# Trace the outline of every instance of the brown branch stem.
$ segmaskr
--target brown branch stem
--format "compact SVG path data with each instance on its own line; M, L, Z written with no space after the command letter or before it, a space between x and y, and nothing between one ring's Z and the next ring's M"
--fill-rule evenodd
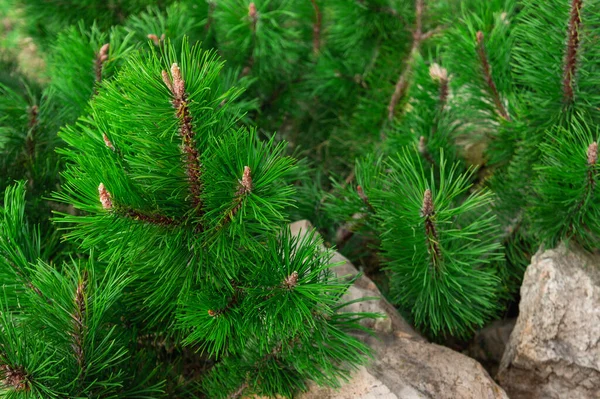
M432 194L430 189L425 189L424 196L421 212L421 216L425 219L424 223L425 227L425 234L432 265L436 268L440 265L442 258L441 249L439 245L439 237L436 225L433 218L435 214L435 210L434 210Z
M583 0L572 0L570 16L568 27L568 32L567 47L565 56L563 76L563 98L566 103L573 101L574 93L573 82L577 66L577 58L580 41L579 31L582 20L581 17L581 9L583 5Z
M193 127L192 117L189 109L187 95L185 91L185 82L182 76L180 68L175 62L171 67L171 78L163 69L162 74L163 81L173 95L172 104L175 110L175 116L179 121L179 129L182 140L182 144L181 148L185 158L186 173L188 178L189 188L192 204L198 213L202 213L202 204L201 200L202 186L200 177L201 173L201 166L199 153L196 147L195 134Z
M322 19L322 15L320 10L317 4L316 0L311 0L311 2L315 12L315 21L313 27L313 51L315 55L319 54L320 50L320 45L321 39L320 35L321 33Z
M483 76L487 86L488 91L496 108L497 113L506 121L510 121L510 117L507 112L503 104L494 81L491 73L491 69L484 45L484 35L482 31L478 31L476 35L477 47L477 53L481 64Z

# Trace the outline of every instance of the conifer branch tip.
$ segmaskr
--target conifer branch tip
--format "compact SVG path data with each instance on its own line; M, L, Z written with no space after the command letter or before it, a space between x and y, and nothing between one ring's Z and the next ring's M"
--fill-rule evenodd
M256 6L254 2L249 3L248 12L248 16L253 24L251 26L252 32L255 32L258 19L258 12Z
M563 98L566 103L571 102L574 96L574 92L573 83L577 67L577 59L580 42L580 26L582 21L581 16L581 9L583 5L583 0L572 0L568 30L567 47L565 55L563 78Z
M588 166L592 166L596 165L598 157L598 146L597 142L594 142L589 145L587 153L587 158Z
M86 271L84 271L78 284L76 290L74 300L75 307L74 312L72 315L73 325L73 330L72 334L73 342L72 346L78 365L83 371L81 375L83 375L85 371L85 360L84 347L86 304L86 290L88 277Z
M107 133L103 133L103 140L106 146L113 151L115 151L116 150L113 144L110 140L106 134Z
M103 183L100 183L98 188L99 194L99 198L103 208L106 210L110 210L113 208L112 199L110 192L107 191Z
M287 289L291 290L292 289L297 285L298 281L299 275L297 271L293 271L290 275L286 277L284 281L284 285Z
M0 365L0 378L1 386L11 389L15 391L28 391L30 390L26 374L23 367L12 367L8 365Z

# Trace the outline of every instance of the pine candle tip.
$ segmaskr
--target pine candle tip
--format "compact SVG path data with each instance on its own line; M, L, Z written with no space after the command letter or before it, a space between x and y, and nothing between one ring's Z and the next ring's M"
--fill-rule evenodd
M183 99L185 90L184 83L182 76L181 71L177 63L173 63L171 67L172 83L172 90L175 98L180 100Z
M107 60L108 58L108 53L110 45L109 43L105 43L100 49L98 55L100 62L103 62Z
M248 166L244 166L244 169L242 177L241 183L243 187L246 192L250 192L252 188L252 183L251 170Z
M113 151L115 151L115 147L114 146L108 137L104 132L103 134L103 138L105 145Z
M113 206L112 202L111 195L106 189L103 183L100 183L99 187L98 188L99 194L99 198L102 205L105 210L111 210Z
M256 18L257 14L257 10L256 6L254 2L251 2L249 5L248 12L248 16L252 19L254 20Z
M253 183L252 181L251 170L249 166L244 166L244 168L241 180L238 180L239 184L239 188L236 194L238 196L240 196L251 192L252 190Z
M173 91L173 86L170 78L167 72L168 71L162 70L161 73L163 81L167 87L172 93Z
M155 34L148 34L147 37L148 39L152 40L155 45L158 46L160 45L160 41L159 37Z
M589 145L588 149L587 154L588 165L591 166L596 165L598 158L598 146L597 142L594 142Z
M448 79L448 74L447 70L436 63L434 63L430 66L429 71L430 77L431 77L433 81L447 81Z
M357 192L359 196L363 201L367 201L368 199L361 185L357 185Z
M432 216L434 212L432 194L430 189L426 189L424 193L423 203L421 211L423 217L428 217Z
M286 288L291 289L295 287L297 285L299 276L297 271L295 271L290 274L290 275L286 277L284 281L284 286L285 284Z
M17 368L10 367L9 365L2 365L0 368L0 373L3 377L0 381L5 387L9 387L17 391L28 391L29 387L27 383L27 377L23 369L19 367Z
M478 44L480 44L482 43L484 39L484 35L482 31L478 31L476 34L476 39Z
M426 139L424 136L420 136L418 146L418 151L422 154L426 152Z

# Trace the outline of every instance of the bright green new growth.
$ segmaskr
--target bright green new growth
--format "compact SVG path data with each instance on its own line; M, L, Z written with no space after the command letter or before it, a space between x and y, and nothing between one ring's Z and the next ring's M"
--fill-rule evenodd
M487 190L469 193L473 170L460 174L458 164L448 166L442 153L438 170L426 172L416 153L406 150L380 166L363 193L373 211L371 216L381 233L381 247L390 279L390 291L392 300L411 312L415 325L433 335L448 334L459 336L466 336L489 320L498 309L499 280L494 264L502 261L499 226L489 208L493 195ZM367 181L361 174L373 167L372 162L364 162L358 165L359 181Z

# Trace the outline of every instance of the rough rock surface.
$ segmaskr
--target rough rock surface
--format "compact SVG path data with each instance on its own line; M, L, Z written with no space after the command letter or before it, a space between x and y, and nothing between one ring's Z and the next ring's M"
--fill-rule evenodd
M337 390L314 387L298 398L305 399L423 399L427 398L444 399L491 399L508 398L505 393L491 378L479 363L472 359L448 348L429 343L415 332L387 301L380 299L351 305L353 311L368 311L386 314L386 318L371 322L371 327L377 332L377 337L366 336L362 337L374 350L374 358L370 363L354 372L350 380ZM364 297L381 297L381 294L373 282L363 275L350 289L346 296L348 300ZM358 274L356 268L340 254L336 253L331 263L344 262L334 270L341 276ZM306 220L291 224L292 231L297 234L311 230L312 226Z
M532 258L532 263L527 269L521 289L520 313L501 363L498 379L512 399L547 399L562 398L577 399L600 398L600 255L593 256L574 246L568 249L562 243L558 248L539 252Z

